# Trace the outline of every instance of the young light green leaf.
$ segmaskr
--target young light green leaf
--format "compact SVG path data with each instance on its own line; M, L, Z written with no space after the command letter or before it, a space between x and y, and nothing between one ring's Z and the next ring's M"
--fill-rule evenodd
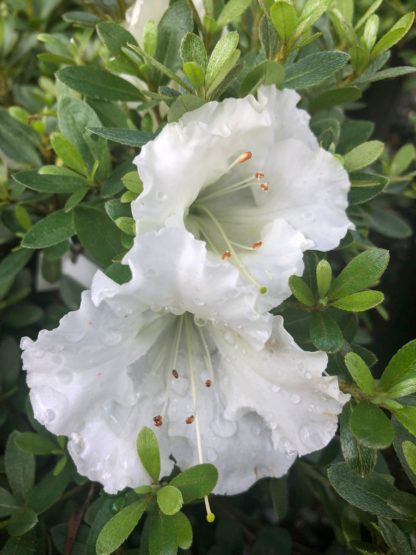
M394 176L398 176L402 174L407 170L410 165L416 158L416 150L414 144L407 144L402 147L399 150L395 155L393 159L391 164L389 173Z
M137 437L137 450L141 461L145 469L155 484L158 482L160 473L160 454L156 434L149 428L146 427L142 428Z
M182 472L174 478L170 483L170 485L174 486L180 490L182 494L184 503L189 503L197 499L201 499L209 494L214 488L218 479L218 471L212 464L199 464L188 469Z
M23 247L31 249L39 249L52 246L61 242L71 237L75 234L75 228L72 213L67 213L63 210L57 210L35 223L23 238L22 243Z
M150 498L146 497L130 504L119 512L106 523L99 534L96 545L96 551L97 555L110 555L121 546L132 532L142 517L149 502Z
M363 34L363 40L369 52L373 47L377 39L377 35L379 26L379 17L376 15L372 15L366 22Z
M289 65L286 69L285 87L292 89L304 89L324 82L338 71L349 61L349 55L343 52L328 51L326 52L320 52L308 55L292 65Z
M192 84L197 90L204 86L205 78L204 72L202 68L196 62L190 61L192 62L183 62L183 71L186 76Z
M336 299L347 296L365 289L377 283L380 278L386 269L389 261L389 252L383 249L371 248L360 254L351 260L334 281L329 293L330 299Z
M344 160L344 167L350 172L356 171L370 165L378 159L382 154L384 150L384 144L379 141L369 141L358 146L345 155Z
M307 306L314 306L315 302L315 299L312 291L305 281L301 277L297 276L291 276L289 280L289 285L292 293L299 302Z
M293 36L297 26L298 16L295 7L284 0L279 0L273 4L270 10L270 16L275 29L283 42L288 42Z
M359 386L362 391L370 395L374 393L375 389L375 381L372 375L371 371L365 362L360 356L353 352L349 352L344 359L348 370L356 384Z
M363 312L372 309L384 301L384 293L377 291L368 290L366 291L358 292L341 298L331 303L332 306L345 311L352 312Z
M51 144L56 154L63 161L65 165L83 175L87 175L88 171L81 155L75 146L61 133L56 132L51 135Z
M183 63L190 62L195 62L205 72L208 60L206 51L205 46L202 40L196 34L192 33L186 33L182 40L181 44L180 49L181 58Z
M394 410L394 414L396 418L412 435L416 437L416 406L404 406L400 409Z
M327 260L323 259L318 264L316 268L316 278L319 295L321 299L326 296L330 288L332 281L332 270L330 265Z
M215 89L225 76L231 69L234 64L233 62L235 53L239 42L239 33L235 31L226 33L217 43L209 59L206 72L206 86L209 91Z
M182 549L188 549L191 547L193 539L193 533L191 524L189 520L183 512L179 512L172 516L173 525L175 532L177 545Z
M402 347L392 358L388 364L380 380L380 385L383 390L389 393L392 390L409 380L413 380L416 376L416 340L413 340Z
M367 447L375 449L381 449L389 447L392 443L394 438L394 431L390 420L380 408L368 402L359 402L353 409L350 418L350 427L353 434L361 443Z
M154 512L151 517L149 533L149 555L177 555L177 547L176 534L174 526L175 521L173 516L167 516L160 512Z
M229 0L225 5L220 14L217 20L217 23L220 28L224 27L230 23L235 21L247 10L251 3L251 0Z
M310 323L310 338L317 349L331 353L334 353L338 351L342 348L344 341L342 332L336 321L326 312L315 312L312 317Z
M413 473L416 475L416 444L409 441L404 441L402 444L402 449L406 460Z
M157 502L160 509L164 514L169 516L174 515L180 511L183 505L183 498L180 490L175 487L171 485L168 485L163 487L157 491Z
M378 56L385 51L389 49L402 39L407 33L410 29L412 25L414 20L415 14L414 12L409 12L401 17L393 26L375 45L371 53L373 59Z

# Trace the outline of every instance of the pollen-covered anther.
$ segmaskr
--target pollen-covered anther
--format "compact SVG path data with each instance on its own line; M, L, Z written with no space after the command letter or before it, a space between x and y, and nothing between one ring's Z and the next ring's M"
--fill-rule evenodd
M265 177L265 174L263 172L259 171L255 173L255 177L256 179L260 179Z
M240 163L240 164L245 162L252 158L252 153L249 151L248 151L244 153L238 158L238 163Z
M187 417L185 421L187 425L188 424L192 424L194 422L195 418L192 414L191 416Z
M263 191L267 191L269 190L269 186L268 183L264 182L260 184L260 189Z
M212 386L212 380L208 379L205 381L205 385L208 389L209 388Z
M158 427L162 426L163 422L163 417L160 415L158 415L153 418L154 424L157 428Z
M172 372L173 377L176 379L180 378L179 377L179 374L177 370L175 369L173 369Z
M260 241L257 241L252 244L252 248L256 250L262 247L263 243L263 242L259 240Z
M231 252L227 250L227 251L224 252L222 256L222 260L227 260L231 258L232 254Z

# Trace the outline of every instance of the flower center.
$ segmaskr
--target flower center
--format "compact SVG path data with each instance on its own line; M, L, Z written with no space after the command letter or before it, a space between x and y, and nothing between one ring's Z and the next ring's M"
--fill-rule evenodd
M241 172L235 177L237 168L252 158L251 152L245 152L232 162L221 179L215 183L204 188L191 206L185 219L185 225L195 236L205 241L209 250L224 260L228 260L234 264L248 280L256 286L261 294L265 294L268 289L257 281L247 268L241 258L241 253L254 252L262 247L262 242L257 237L253 237L253 241L246 244L246 238L241 239L244 225L240 224L236 225L224 215L224 206L229 203L231 213L233 208L238 202L241 195L251 195L251 201L255 202L252 196L254 188L266 194L270 186L264 181L264 173L259 171L252 175L241 176ZM222 210L217 210L220 205Z

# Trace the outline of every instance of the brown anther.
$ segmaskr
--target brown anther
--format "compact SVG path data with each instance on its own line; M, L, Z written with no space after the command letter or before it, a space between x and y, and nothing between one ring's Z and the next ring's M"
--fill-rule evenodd
M208 379L207 379L205 383L205 385L208 389L209 388L212 386L212 380Z
M185 424L192 424L194 421L195 417L192 415L188 417L187 417L185 422L187 423Z
M269 190L269 186L266 182L260 184L260 187L262 191L267 191Z
M173 369L172 372L173 377L176 379L180 378L179 377L179 375L176 369Z
M163 417L160 415L158 415L153 418L154 424L157 428L158 427L162 426L163 422Z
M248 151L244 153L239 157L238 162L240 164L245 162L252 158L252 153Z
M232 254L230 251L225 251L222 256L222 260L227 260L231 258Z
M259 179L264 177L266 175L263 172L259 171L260 172L256 172L255 175L256 179Z
M259 249L263 244L263 242L261 241L257 241L253 243L252 246L253 249Z

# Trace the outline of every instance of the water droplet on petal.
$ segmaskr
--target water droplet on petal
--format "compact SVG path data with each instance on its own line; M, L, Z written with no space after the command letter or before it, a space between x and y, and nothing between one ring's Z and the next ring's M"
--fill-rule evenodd
M49 423L55 420L56 416L56 414L53 410L49 409L45 411L45 420L48 424Z
M117 345L121 342L122 338L122 334L120 332L114 331L115 332L108 331L110 332L104 332L104 333L101 338L102 342L106 345L109 346L113 346Z
M273 385L275 386L272 386L272 391L275 393L279 392L281 389L281 387L277 385Z
M82 340L85 335L85 330L81 328L77 329L71 329L70 331L66 331L65 333L65 337L69 343L77 343Z
M291 402L294 404L299 404L301 400L301 397L297 394L292 394L290 398Z
M161 191L158 191L156 194L156 199L160 201L162 201L166 200L167 196L166 194Z
M224 337L225 341L231 345L234 345L235 343L235 337L233 333L229 331L227 331L226 333L225 331Z
M199 327L203 327L207 324L207 320L197 316L194 316L194 321L195 325Z
M307 380L311 380L312 379L312 375L311 372L307 371L305 373L304 371L304 376Z

